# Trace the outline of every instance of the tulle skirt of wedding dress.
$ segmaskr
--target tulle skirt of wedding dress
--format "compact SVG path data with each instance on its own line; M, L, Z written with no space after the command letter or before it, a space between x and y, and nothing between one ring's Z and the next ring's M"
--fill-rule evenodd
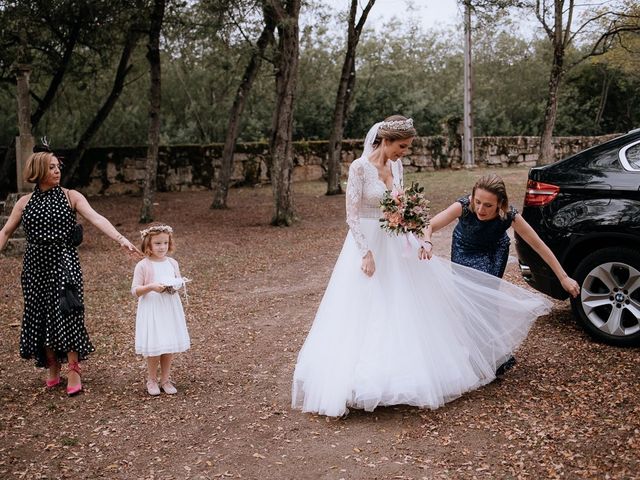
M378 219L361 219L361 225L375 259L376 272L369 278L361 271L361 256L349 232L307 338L298 356L292 387L292 406L305 412L315 412L329 416L342 416L352 407L371 411L378 406L404 404L435 409L466 392L495 380L495 370L524 339L536 318L550 310L551 303L543 297L484 273L435 257L428 261L418 259L417 245L409 246L406 237L391 235L380 229Z

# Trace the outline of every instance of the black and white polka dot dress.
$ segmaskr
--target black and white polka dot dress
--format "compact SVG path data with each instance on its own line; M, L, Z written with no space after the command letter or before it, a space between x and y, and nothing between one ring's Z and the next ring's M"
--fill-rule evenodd
M80 299L83 304L83 282L77 249L69 244L68 240L76 222L75 212L71 208L64 192L59 185L43 192L37 185L22 214L22 223L27 239L27 247L25 252L21 279L24 298L24 312L20 342L20 354L23 359L35 359L38 367L46 367L45 346L53 349L60 361L66 361L67 352L77 352L80 360L86 359L87 354L95 350L89 339L84 322L84 309L66 314L62 313L60 307L60 291L66 281L76 285Z

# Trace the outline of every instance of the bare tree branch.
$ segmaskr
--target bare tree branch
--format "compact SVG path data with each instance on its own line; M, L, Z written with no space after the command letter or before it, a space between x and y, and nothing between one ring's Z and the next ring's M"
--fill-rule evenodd
M574 7L574 0L570 0L569 5L568 13L568 17L565 28L563 36L563 47L566 48L569 44L571 40L571 27L573 19Z
M640 31L640 26L630 25L624 25L603 33L593 45L590 51L571 64L568 68L572 68L590 57L602 55L608 51L616 38L621 39L620 34L624 32L636 32ZM622 47L622 42L619 43Z
M375 3L375 0L369 0L363 11L363 12L355 28L359 36L363 28L365 23L370 12L372 8Z
M541 10L540 0L536 0L535 13L536 17L541 24L547 35L551 39L553 39L553 30L549 26L546 20L547 9L545 0L543 0L542 4L542 8Z

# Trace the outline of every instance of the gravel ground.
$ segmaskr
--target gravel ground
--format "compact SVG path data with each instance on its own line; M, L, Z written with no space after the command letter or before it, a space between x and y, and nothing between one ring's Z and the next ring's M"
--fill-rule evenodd
M552 313L538 320L518 353L518 364L502 378L435 411L403 406L380 408L372 413L353 411L345 419L334 420L290 410L290 383L296 355L310 326L346 233L343 197L325 197L321 183L296 184L296 204L301 220L291 228L270 228L271 192L266 188L232 190L229 211L210 211L211 192L166 193L157 195L156 217L175 226L178 249L175 256L185 276L192 278L186 310L193 349L177 357L173 376L180 393L150 398L144 388L145 362L133 352L135 301L128 293L133 265L112 243L88 227L80 250L85 279L88 328L97 350L83 366L84 395L67 399L63 387L50 393L43 388L43 372L17 357L22 302L19 280L22 259L0 257L0 277L5 278L0 315L0 353L5 360L0 366L0 478L219 479L393 479L640 478L640 364L637 349L620 349L592 342L576 325L567 302L557 302ZM139 197L95 198L90 203L134 239ZM436 253L447 256L450 231L436 235ZM435 212L451 201L450 189L432 197ZM506 273L510 281L523 284L513 262ZM512 173L522 181L527 172Z

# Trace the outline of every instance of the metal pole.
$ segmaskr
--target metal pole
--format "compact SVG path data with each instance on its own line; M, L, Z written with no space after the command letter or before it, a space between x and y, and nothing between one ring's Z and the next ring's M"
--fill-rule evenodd
M473 137L472 91L472 74L471 51L471 13L470 0L465 0L464 4L465 8L464 19L464 34L465 38L464 45L464 99L462 152L463 163L465 167L470 167L474 166Z

